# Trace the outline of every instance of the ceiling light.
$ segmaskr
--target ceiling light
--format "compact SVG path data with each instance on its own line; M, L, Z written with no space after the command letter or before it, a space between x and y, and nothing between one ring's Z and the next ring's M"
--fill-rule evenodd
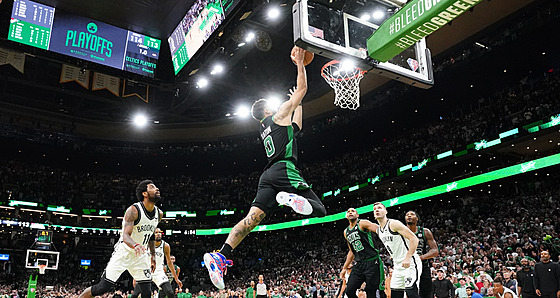
M243 105L243 106L238 107L236 114L238 116L242 118L246 118L250 116L250 109L246 106Z
M246 42L250 42L251 41L255 38L255 34L253 32L249 32L246 37L245 40Z
M204 78L202 78L198 80L197 84L197 88L203 88L207 87L208 83L208 80Z
M370 17L368 14L364 14L359 18L366 21L367 21L371 18Z
M385 13L383 11L379 10L378 10L373 13L373 17L375 20L379 20L385 17Z
M211 75L213 75L217 74L222 73L224 69L222 65L218 64L216 65L215 65L211 72Z
M268 101L267 108L268 108L274 111L277 111L280 106L282 103L282 102L278 97L273 95L273 96L268 97Z
M148 121L147 117L143 114L138 114L134 116L133 121L134 125L135 125L138 127L144 127L146 126Z
M348 59L345 59L340 62L340 70L346 72L351 71L355 68L355 64L352 60Z
M272 19L275 19L279 17L280 13L280 9L277 7L271 7L268 11L268 17Z
M243 43L239 43L238 46L239 47L241 47L245 45L245 42L241 42Z

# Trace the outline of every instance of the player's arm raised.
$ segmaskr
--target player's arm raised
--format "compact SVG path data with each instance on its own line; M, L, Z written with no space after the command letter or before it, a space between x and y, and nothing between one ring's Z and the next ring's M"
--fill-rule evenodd
M145 253L145 249L141 243L136 243L131 237L133 229L135 222L138 218L138 210L135 206L130 206L125 213L124 217L123 234L123 242L130 247L134 249L137 256Z
M369 232L373 232L377 233L378 225L368 220L360 220L359 225L360 229L363 231Z
M423 255L419 256L421 260L424 260L436 257L439 253L439 250L436 242L432 233L429 229L425 228L424 229L424 234L426 238L428 246L429 246L430 250Z
M349 266L354 259L354 255L351 249L350 245L347 240L349 250L347 255L346 260L340 273L340 278L343 279L347 271ZM346 239L347 241L346 230L344 230L343 234L345 239Z
M296 63L298 72L297 79L297 85L295 90L289 100L283 103L275 114L274 117L274 122L280 125L286 126L291 124L292 118L292 114L300 104L307 91L307 81L306 72L305 68L303 64L305 54L305 50L295 46L294 59Z
M178 275L178 274L175 270L174 266L171 260L170 251L170 245L167 243L165 243L164 248L164 252L167 264L168 269L170 270L173 275L174 278L180 289L181 287L182 289L182 282L179 280Z
M390 224L390 229L397 232L404 237L409 240L409 248L405 258L402 263L402 267L406 268L410 267L412 255L416 252L417 246L419 241L417 237L412 232L412 231L401 222L397 220L391 220L389 224Z
M294 111L292 119L292 123L295 123L298 127L298 131L302 129L302 113L303 115L302 109L301 100L300 103L296 108ZM290 89L290 94L287 95L291 98L293 95L295 91L295 86L294 89Z

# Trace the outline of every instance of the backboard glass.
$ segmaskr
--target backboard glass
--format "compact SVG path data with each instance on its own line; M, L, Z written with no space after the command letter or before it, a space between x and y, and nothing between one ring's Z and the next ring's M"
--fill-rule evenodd
M59 256L59 252L54 251L40 250L27 250L26 261L26 268L39 268L38 265L47 265L46 269L53 270L57 270L58 268Z
M389 0L360 0L356 1L332 0L298 0L294 5L292 10L294 23L294 38L295 44L316 54L335 60L352 59L358 67L369 72L381 75L421 88L430 88L433 84L433 74L430 50L428 49L424 38L397 56L387 62L376 61L368 56L367 49L367 40L380 25L402 7L407 1Z

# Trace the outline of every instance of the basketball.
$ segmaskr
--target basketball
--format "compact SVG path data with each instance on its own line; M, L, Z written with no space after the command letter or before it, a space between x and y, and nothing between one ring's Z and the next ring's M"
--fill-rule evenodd
M314 53L307 51L305 51L304 64L304 66L306 66L311 63L314 57ZM292 50L290 57L293 63L296 64L295 60L294 50L295 52L295 46Z

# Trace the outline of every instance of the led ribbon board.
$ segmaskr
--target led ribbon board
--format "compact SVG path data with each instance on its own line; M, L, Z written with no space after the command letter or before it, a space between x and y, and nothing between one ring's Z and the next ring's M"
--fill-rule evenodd
M154 77L160 50L161 41L154 38L83 17L70 14L42 4L27 0L14 0L8 39L20 43L69 56L150 77Z
M560 153L554 155L512 166L486 173L430 188L402 196L389 199L381 202L387 207L391 207L434 196L496 180L521 174L560 164ZM345 218L346 212L342 212L320 218L312 218L268 225L257 226L252 232L270 231L291 228L299 227L316 224L331 222ZM222 228L218 229L196 229L196 235L215 235L228 234L232 228ZM373 203L356 209L360 214L373 212Z

